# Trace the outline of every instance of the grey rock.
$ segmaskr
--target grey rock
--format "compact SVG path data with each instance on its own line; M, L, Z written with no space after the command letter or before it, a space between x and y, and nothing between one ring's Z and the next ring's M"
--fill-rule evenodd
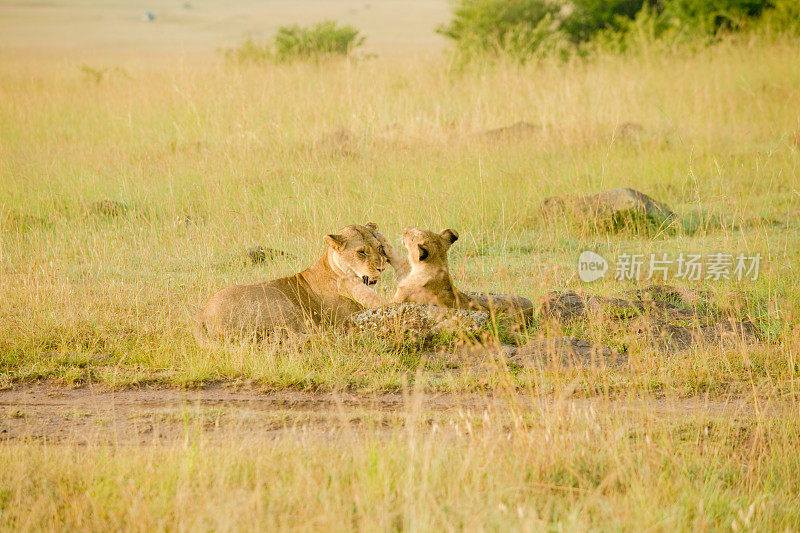
M637 227L643 224L650 224L662 229L677 221L677 216L664 204L639 191L629 188L622 187L587 196L573 195L565 195L544 199L540 210L545 219L564 217L579 225L606 230L615 230L627 227Z
M437 335L474 335L489 328L490 320L486 312L443 308L424 304L400 303L363 311L350 317L350 324L357 332L369 332L392 341L399 342L411 341L416 342L429 340Z
M611 348L573 337L566 336L535 339L522 346L518 347L507 359L509 363L514 363L527 368L538 367L542 365L553 364L564 366L587 365L597 366L616 365L624 363L626 359Z

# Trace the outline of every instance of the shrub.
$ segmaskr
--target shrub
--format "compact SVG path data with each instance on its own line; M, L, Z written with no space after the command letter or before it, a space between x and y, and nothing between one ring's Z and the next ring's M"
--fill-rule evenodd
M562 19L561 28L575 44L591 40L600 30L619 30L624 25L626 20L632 20L649 3L643 0L574 0L572 4L572 11Z
M227 59L240 63L255 63L260 64L272 59L273 55L269 44L259 44L251 38L248 38L236 48L225 50L225 55Z
M671 26L678 25L691 32L701 35L713 35L722 30L737 30L743 28L747 21L760 16L764 10L772 8L772 2L761 0L670 0L665 2L661 14L662 18Z
M560 36L557 31L555 17L560 10L558 6L542 0L462 0L456 4L450 23L439 27L436 31L455 42L457 52L463 57L468 58L486 52L509 55L523 60L546 46L556 44Z
M298 25L280 27L273 42L277 60L305 59L333 55L347 55L354 49L362 45L365 39L354 27L347 25L339 27L335 21L324 21L309 27L302 27Z
M573 52L583 52L609 44L618 49L630 48L643 41L664 39L668 42L706 42L721 32L741 30L758 25L752 23L764 16L762 27L767 26L774 31L797 31L800 26L800 3L796 0L573 0L569 3L551 0L456 0L452 19L449 24L440 27L436 31L454 41L456 52L464 59L469 59L480 53L504 54L523 61L531 57L556 51L563 56Z
M800 34L800 3L796 0L773 0L773 7L762 14L761 28L770 33L783 33Z
M283 61L312 59L316 60L336 55L346 55L363 44L365 38L359 35L359 31L350 25L339 26L333 21L324 21L307 27L297 25L283 26L279 28L272 42L260 43L250 38L246 40L236 48L225 50L225 55L228 59L240 63L264 63L268 61Z

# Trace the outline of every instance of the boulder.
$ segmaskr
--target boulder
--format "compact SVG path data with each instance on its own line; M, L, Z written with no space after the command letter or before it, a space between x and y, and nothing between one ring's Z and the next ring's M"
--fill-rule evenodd
M542 204L541 211L544 218L549 219L563 217L581 226L605 230L614 230L649 225L659 228L666 228L677 220L677 216L664 204L639 191L622 187L587 196L575 195L564 195L545 199Z
M393 342L427 342L440 335L476 335L488 329L490 324L489 316L486 312L444 308L425 304L399 303L360 312L350 317L350 324L357 332L369 332Z
M589 365L595 366L616 365L624 363L626 359L609 347L573 337L566 336L535 339L517 348L507 357L507 361L527 368L534 368L542 365L553 364L564 366Z
M752 323L722 316L722 311L711 302L711 296L708 292L666 285L652 285L644 288L623 292L624 298L606 297L572 291L552 291L541 300L537 310L538 316L545 321L564 326L579 320L592 320L592 327L601 327L612 334L626 338L635 344L642 343L664 353L671 353L699 346L714 346L726 348L759 343L758 330Z
M755 326L747 321L738 321L731 319L722 320L714 324L704 326L700 324L686 325L676 325L656 317L648 316L642 316L629 323L629 332L661 352L666 353L673 353L698 347L711 346L719 348L728 349L758 344L759 340Z

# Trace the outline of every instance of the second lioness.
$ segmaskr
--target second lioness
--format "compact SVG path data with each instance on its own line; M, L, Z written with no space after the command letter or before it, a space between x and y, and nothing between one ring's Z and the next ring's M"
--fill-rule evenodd
M402 272L406 275L400 280L393 301L424 303L453 308L480 310L508 315L520 322L527 322L533 317L534 305L530 300L518 296L486 294L463 292L456 288L449 273L448 252L450 247L459 237L455 230L446 229L439 233L421 229L407 228L403 234L402 239L407 251L407 265L400 265L398 254L384 243L384 247L391 263L398 272Z

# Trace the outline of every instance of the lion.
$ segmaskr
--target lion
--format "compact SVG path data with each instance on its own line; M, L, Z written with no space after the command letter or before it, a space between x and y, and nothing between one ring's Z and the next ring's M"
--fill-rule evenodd
M374 222L366 225L350 225L322 238L327 247L321 257L312 265L298 274L270 281L226 287L213 295L195 319L195 337L200 341L215 338L248 338L260 340L277 336L281 339L302 340L316 328L341 326L346 323L349 316L359 311L380 306L384 302L373 289L388 262L379 240L385 241Z
M443 307L486 311L490 313L502 313L519 322L527 322L533 317L534 305L530 300L516 296L462 292L456 288L449 273L448 258L448 249L460 237L454 229L446 229L439 233L421 229L407 228L402 236L403 243L407 250L408 267L399 265L395 266L396 260L391 261L396 271L405 273L399 281L393 302L410 302L431 304ZM383 241L385 252L389 255L395 252Z

